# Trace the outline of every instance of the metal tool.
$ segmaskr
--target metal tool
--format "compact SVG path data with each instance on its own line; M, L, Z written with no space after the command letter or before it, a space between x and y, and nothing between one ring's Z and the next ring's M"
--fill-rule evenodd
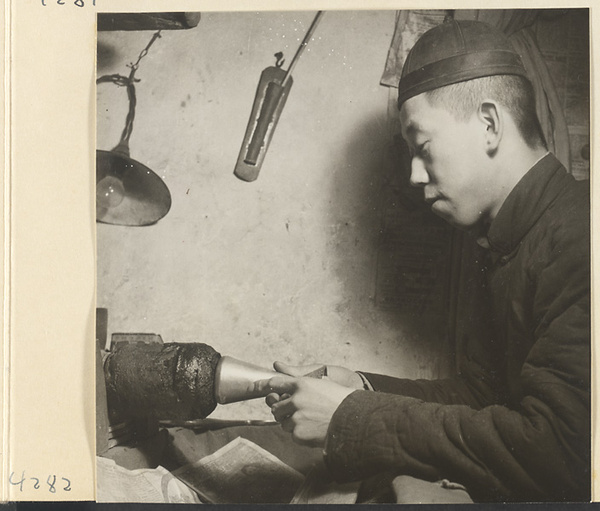
M241 426L272 426L280 424L274 420L259 420L255 419L239 420L216 419L206 418L205 419L183 420L163 420L159 421L159 425L165 427L180 427L190 429L198 432L221 429L230 427Z
M291 74L298 60L311 38L324 11L318 11L302 42L289 66L287 72L281 69L282 61L279 57L276 66L266 68L261 75L252 110L234 172L239 179L250 182L256 180L260 171L263 161L278 121L290 91L293 81Z

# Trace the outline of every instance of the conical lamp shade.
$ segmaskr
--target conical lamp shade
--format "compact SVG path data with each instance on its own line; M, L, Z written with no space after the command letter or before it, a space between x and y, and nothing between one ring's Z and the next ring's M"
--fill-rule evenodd
M97 189L96 204L96 221L104 223L128 226L141 226L154 224L167 214L171 206L171 195L166 185L158 175L144 165L132 159L123 152L96 150L96 185Z

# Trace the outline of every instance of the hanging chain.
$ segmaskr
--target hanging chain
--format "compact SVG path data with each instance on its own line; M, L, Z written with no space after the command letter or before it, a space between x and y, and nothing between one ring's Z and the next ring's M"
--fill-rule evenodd
M141 60L148 54L148 50L157 39L161 37L161 29L152 35L152 37L148 44L140 53L136 62L132 64L127 65L131 70L128 78L119 74L105 75L97 79L96 83L112 82L118 86L123 86L127 87L128 98L129 102L129 108L124 129L122 133L119 145L127 147L129 139L133 130L133 123L135 115L136 97L134 83L141 81L134 76L139 66Z
M129 77L125 77L119 74L107 75L101 77L97 79L97 83L112 82L119 86L127 86L131 82L139 82L140 80L134 77L135 73L139 67L140 61L148 54L148 50L156 40L161 37L161 30L158 30L152 37L148 44L140 53L136 62L127 65L131 70Z
M145 48L141 51L135 64L130 64L127 66L131 68L130 80L134 78L133 77L139 66L140 61L148 54L149 49L156 40L161 37L161 29L154 34L149 42Z

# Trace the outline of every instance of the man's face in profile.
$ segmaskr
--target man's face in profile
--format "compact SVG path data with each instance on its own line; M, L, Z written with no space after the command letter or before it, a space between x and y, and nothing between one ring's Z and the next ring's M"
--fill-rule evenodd
M486 128L475 113L466 121L457 120L448 110L438 106L432 106L423 93L407 100L402 106L400 114L402 134L410 149L411 155L411 185L423 188L425 201L429 204L434 213L456 227L467 230L477 226L480 222L488 220L492 204L493 191L490 187L492 181L486 177L487 163L483 144Z

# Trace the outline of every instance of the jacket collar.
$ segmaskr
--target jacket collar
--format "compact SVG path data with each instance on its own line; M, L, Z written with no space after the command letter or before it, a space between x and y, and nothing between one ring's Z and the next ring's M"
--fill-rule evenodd
M570 177L558 159L553 155L549 153L543 157L526 173L509 194L489 228L487 236L487 243L492 251L502 254L508 254L513 251L523 238L566 186L565 179L569 181Z

